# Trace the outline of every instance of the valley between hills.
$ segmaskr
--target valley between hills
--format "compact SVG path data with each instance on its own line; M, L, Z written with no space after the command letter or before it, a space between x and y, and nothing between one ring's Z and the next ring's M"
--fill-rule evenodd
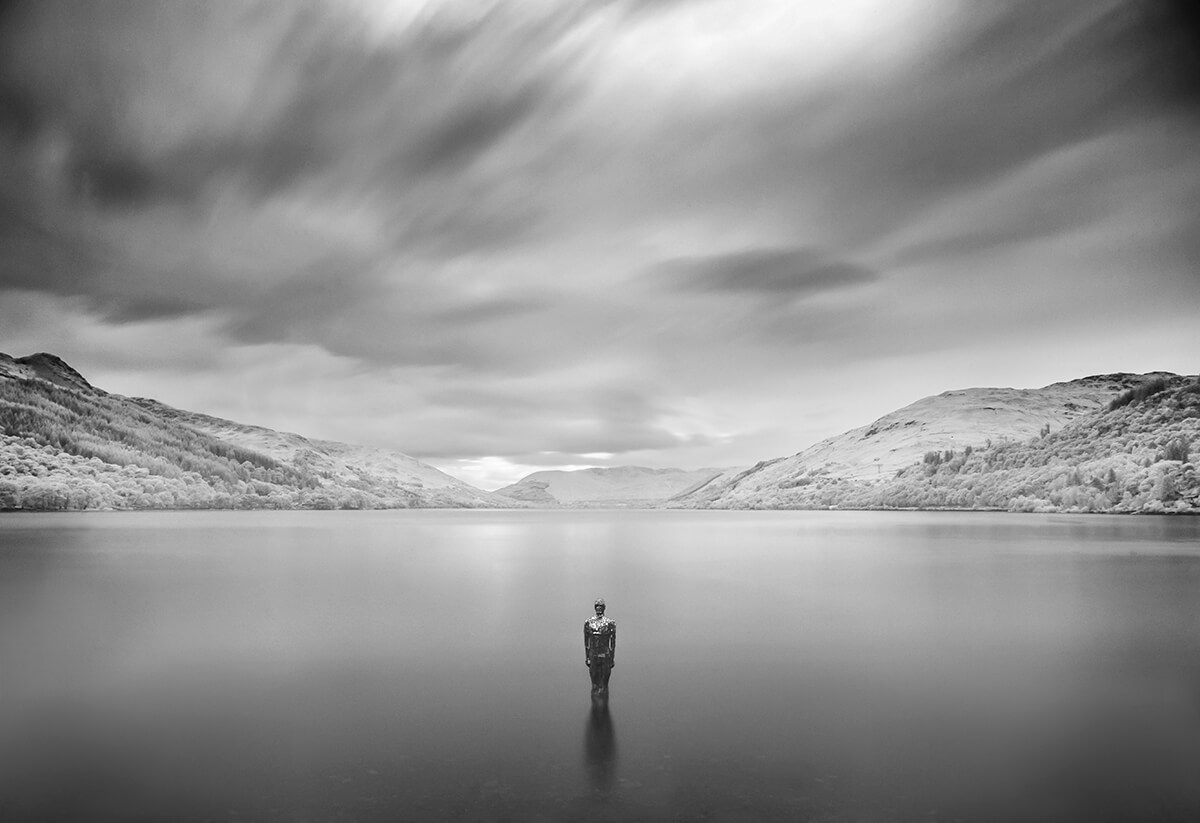
M311 509L656 507L742 509L974 509L1027 512L1200 513L1200 487L1192 449L1200 446L1200 378L1166 373L1097 375L1034 389L976 388L949 391L924 399L789 456L768 459L750 467L687 470L634 467L537 472L495 493L480 490L402 452L314 439L177 409L151 399L126 397L101 390L56 355L41 353L17 359L0 353L0 509L34 511L165 509Z

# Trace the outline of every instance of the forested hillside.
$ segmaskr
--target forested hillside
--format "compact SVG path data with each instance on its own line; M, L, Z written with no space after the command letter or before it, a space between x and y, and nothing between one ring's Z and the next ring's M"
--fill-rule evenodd
M0 354L0 509L53 510L172 508L388 508L431 506L512 506L514 501L493 497L404 455L316 441L196 415L196 425L188 425L188 414L150 401L131 399L97 390L59 359L48 354L16 359ZM284 459L264 449L246 447L237 436L223 437L213 433L217 427L230 432L256 431L296 444ZM390 457L362 465L349 465L337 455L349 453L357 457L366 452Z
M1158 374L1114 397L1105 407L1082 415L1054 432L1047 426L1032 438L987 440L980 444L927 452L920 461L877 478L848 478L823 466L795 464L784 474L779 471L781 460L758 465L727 485L677 498L674 506L722 508L922 508L996 509L1033 512L1200 513L1200 485L1195 464L1200 444L1200 379Z

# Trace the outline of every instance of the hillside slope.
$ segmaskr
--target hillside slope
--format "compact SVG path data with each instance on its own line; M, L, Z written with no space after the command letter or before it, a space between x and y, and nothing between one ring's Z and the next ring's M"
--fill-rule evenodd
M720 469L703 469L687 471L673 468L659 469L631 466L609 468L593 468L570 471L557 470L539 471L525 477L516 483L498 490L496 494L540 506L608 506L619 505L642 506L660 502L717 478L724 472Z
M423 490L428 498L421 505L462 505L466 503L483 506L511 505L511 501L498 499L406 454L390 450L308 438L299 435L235 422L198 413L175 409L155 401L142 398L131 398L129 402L156 413L164 419L245 449L255 452L347 487L404 490Z
M156 401L110 394L94 387L59 358L44 354L15 359L0 353L0 509L57 510L159 508L330 508L513 507L515 501L483 492L403 453L317 440L171 408Z
M1189 512L1200 508L1191 447L1200 441L1200 384L1196 379L1156 373L1145 375L1104 375L1022 392L1009 389L973 389L924 399L864 427L826 441L791 457L760 464L736 477L675 498L673 506L725 508L970 508L1033 511Z

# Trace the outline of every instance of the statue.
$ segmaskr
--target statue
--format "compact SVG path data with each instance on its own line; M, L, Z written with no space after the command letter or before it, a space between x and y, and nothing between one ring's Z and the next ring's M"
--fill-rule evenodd
M602 597L594 602L595 616L585 621L584 628L585 661L590 673L593 694L606 694L611 671L615 664L616 622L605 615L606 604Z

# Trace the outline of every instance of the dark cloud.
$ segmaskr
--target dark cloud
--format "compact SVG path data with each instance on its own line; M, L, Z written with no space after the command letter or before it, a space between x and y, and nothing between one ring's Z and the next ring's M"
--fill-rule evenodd
M648 182L638 188L649 208L670 215L707 211L714 222L770 221L797 229L807 241L852 252L868 246L940 204L985 189L1050 154L1174 111L1180 98L1167 93L1169 74L1157 49L1173 41L1164 25L1147 23L1137 9L1155 4L1082 2L1020 3L951 7L938 37L886 75L866 80L852 72L816 85L781 80L769 93L749 94L716 104L684 105L654 135L638 174Z
M99 205L121 208L143 207L150 204L188 194L184 188L175 185L170 175L164 175L134 156L119 156L101 151L88 154L81 154L74 159L71 175L78 196Z
M962 259L982 254L1014 249L1029 243L1061 237L1104 221L1119 220L1126 192L1136 191L1156 166L1144 157L1126 155L1119 139L1099 140L1074 146L1070 150L1035 163L993 188L987 197L977 197L956 209L952 203L925 225L908 232L912 239L903 243L889 261L894 266Z
M439 286L437 269L422 268L400 279L372 267L372 260L331 254L268 286L244 293L242 304L225 308L223 327L235 341L254 344L280 342L316 344L331 354L386 367L428 366L451 367L470 372L509 372L529 369L531 360L545 365L551 360L525 345L524 338L555 308L541 292L504 291L493 296L462 294L449 285Z
M805 297L819 292L842 289L873 281L879 276L866 268L832 258L815 248L755 248L704 257L676 259L662 265L663 270L686 289L695 291L755 294L773 300Z
M352 36L314 37L312 31L286 36L268 71L293 78L275 104L277 115L257 131L207 138L186 148L203 165L228 167L248 176L262 193L268 194L308 177L338 174L338 186L414 186L428 177L459 176L475 161L550 104L563 77L528 70L522 59L537 63L537 50L545 45L534 37L522 44L503 22L487 18L475 29L447 34L421 28L406 35L400 42L367 49ZM302 20L303 26L329 26L329 20Z
M93 309L115 323L175 317L204 312L244 299L254 286L246 283L220 284L197 278L175 279L138 261L129 261L121 251L105 240L59 224L45 225L15 203L0 202L0 240L4 253L0 255L0 292L10 289L28 290L64 297L85 297Z
M37 102L28 92L10 85L0 79L0 127L7 139L16 142L22 142L33 136L40 124Z
M440 361L455 356L456 346L422 342L416 326L450 322L471 324L515 310L516 300L455 299L453 285L414 282L410 289L382 289L377 282L380 264L428 269L430 261L505 245L532 232L540 218L537 200L526 195L518 169L533 147L520 143L506 161L480 171L476 164L560 108L572 81L573 50L560 42L579 20L580 10L567 5L546 16L524 16L504 7L465 22L429 13L389 37L374 38L362 23L317 4L199 7L125 3L112 15L100 8L33 2L5 17L0 136L11 150L12 170L0 178L0 201L21 217L0 220L0 241L7 251L0 284L84 296L115 322L216 311L228 313L235 338L259 342L309 339L345 351L407 362L415 350ZM367 248L339 245L337 236L304 256L291 252L287 236L262 235L260 259L230 265L205 249L247 244L242 226L256 219L255 208L292 196L325 199L370 216L378 239ZM155 256L143 253L149 233L159 234ZM413 304L432 307L423 317Z
M1143 0L1127 3L1122 9L1115 28L1121 43L1144 68L1138 79L1139 90L1146 97L1185 107L1194 114L1200 112L1200 6L1188 0Z
M68 189L96 207L150 207L161 201L194 202L216 183L244 185L264 197L306 181L337 175L336 186L366 195L384 187L412 187L429 175L461 176L472 163L559 98L570 75L568 54L547 54L576 18L570 10L530 21L498 11L468 24L446 25L436 16L415 23L399 37L371 44L356 26L309 3L278 11L233 12L232 7L181 7L127 3L116 16L94 7L74 8L49 3L33 5L13 17L2 38L9 46L0 103L16 139L28 142L66 136ZM186 109L188 98L220 95L223 73L232 97L242 101L187 130L178 127L196 117ZM261 49L265 57L248 65L221 66L220 55L227 50ZM145 99L178 102L179 108L144 111ZM180 47L178 54L165 53L156 36ZM45 48L14 48L25 39ZM131 125L129 115L151 120ZM140 34L147 44L129 44ZM242 67L255 74L239 77Z
M3 242L4 253L0 255L0 284L5 287L47 291L65 294L74 294L80 292L79 273L90 271L100 264L100 259L95 250L82 243L69 242L31 218L18 203L0 200L0 238Z
M409 151L406 164L425 173L448 169L458 169L482 154L491 146L519 127L544 102L546 89L528 86L499 99L479 100L453 113L446 121L439 123Z

